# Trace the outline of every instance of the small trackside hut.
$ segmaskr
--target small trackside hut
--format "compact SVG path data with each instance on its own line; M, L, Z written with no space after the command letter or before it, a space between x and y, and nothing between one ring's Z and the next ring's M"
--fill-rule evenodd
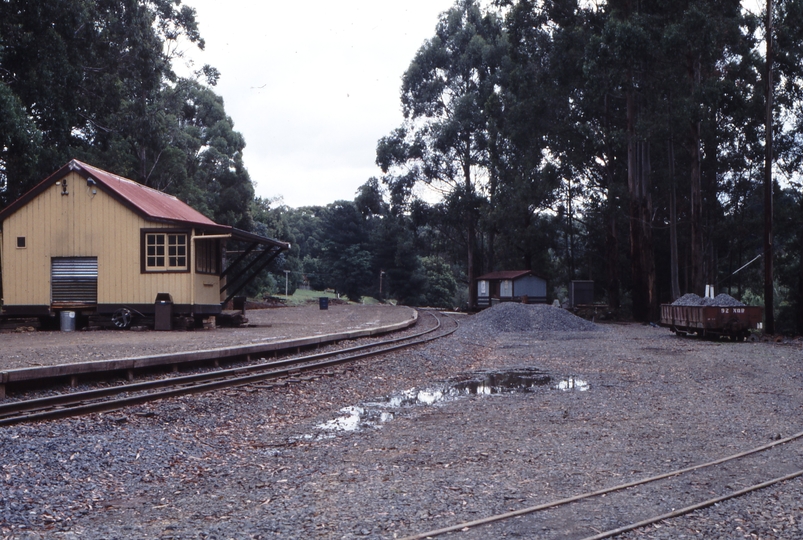
M545 279L538 276L529 270L520 270L518 271L500 271L488 273L476 278L477 296L477 308L486 308L496 303L509 301L535 303L547 303L547 283Z
M289 244L216 223L174 197L76 160L72 160L0 212L0 266L3 296L2 313L4 317L53 317L63 311L73 311L81 315L109 315L118 327L127 327L133 316L152 317L156 311L157 300L170 303L172 315L192 317L197 321L221 313L222 307L284 250L289 249ZM235 255L226 249L228 245L236 246Z

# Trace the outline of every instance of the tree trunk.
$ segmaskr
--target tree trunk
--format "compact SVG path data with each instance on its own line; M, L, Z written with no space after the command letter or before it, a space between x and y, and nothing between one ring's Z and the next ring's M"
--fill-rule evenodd
M650 167L649 154L649 145L646 141L638 140L635 131L638 106L632 90L627 93L628 137L628 185L630 197L630 242L633 306L633 318L639 321L647 321L656 314L657 308L655 293L655 270L652 245L650 188L649 171Z
M468 299L469 308L474 309L477 307L477 289L475 281L475 259L476 233L474 209L474 193L471 175L470 142L466 136L465 145L465 154L463 158L463 170L465 186L465 197L466 203L465 212L467 228L467 278L469 286Z
M613 197L610 186L608 190L607 243L607 266L608 288L608 301L611 308L616 309L620 308L620 300L619 291L620 285L618 255L618 235L616 221L616 215Z
M644 320L643 299L643 271L641 267L641 246L638 222L639 217L638 200L636 196L637 186L637 142L635 136L635 97L632 90L627 93L628 164L629 218L632 294L632 305L633 315L636 320Z
M803 334L803 232L800 232L798 240L799 244L799 260L798 279L797 302L797 319L796 323L798 335ZM803 197L799 200L800 214L803 219Z
M774 311L773 268L773 184L772 175L773 153L773 117L772 113L773 101L773 49L772 45L773 39L772 19L773 9L772 0L767 0L766 39L766 75L765 80L766 86L765 157L764 192L764 290L765 312L765 333L770 334L775 334Z
M690 195L691 233L691 291L699 295L703 295L705 284L703 242L701 170L701 124L699 120L693 120L690 126L691 191ZM690 61L689 71L692 80L691 87L693 95L700 83L700 60L696 58Z
M658 315L658 309L656 289L656 278L652 231L652 220L651 181L650 144L646 141L641 141L639 176L639 194L641 217L640 222L642 241L642 268L645 274L644 280L647 315L647 320L655 320Z
M668 152L669 172L671 189L670 194L670 260L671 282L671 300L673 301L681 296L679 281L679 266L678 255L677 232L677 200L674 155L674 144L671 138L668 141Z
M576 276L575 247L574 242L574 236L572 194L572 187L571 180L569 178L567 188L567 210L566 214L567 226L566 249L567 249L569 281L574 280Z
M606 255L607 263L608 293L608 301L611 308L618 309L620 305L619 250L618 235L616 219L616 209L617 205L614 186L615 174L610 162L606 160L605 167L605 176L607 183L606 189L607 203L607 234L606 243L607 251ZM610 128L608 102L607 94L604 101L605 108L606 133L610 133ZM606 137L607 156L612 156L613 152Z
M469 285L469 293L468 298L469 306L475 308L477 304L477 290L475 280L474 262L475 246L474 248L476 234L474 224L469 219L468 228L468 232L467 239L468 243L467 256L467 277Z

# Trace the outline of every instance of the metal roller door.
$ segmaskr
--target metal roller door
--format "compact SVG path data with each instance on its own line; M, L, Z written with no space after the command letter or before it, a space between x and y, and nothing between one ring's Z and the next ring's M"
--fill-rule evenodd
M64 257L51 259L51 302L54 307L69 307L93 305L97 305L97 286L98 270L97 257Z

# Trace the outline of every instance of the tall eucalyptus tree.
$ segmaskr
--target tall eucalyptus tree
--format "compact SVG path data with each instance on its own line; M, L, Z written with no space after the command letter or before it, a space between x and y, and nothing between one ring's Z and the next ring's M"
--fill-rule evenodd
M401 98L405 121L404 125L379 141L377 149L377 162L386 174L384 178L397 198L409 193L415 183L421 182L434 186L448 196L461 218L463 225L470 304L474 306L476 295L473 284L477 262L475 258L480 207L485 197L483 182L488 180L488 150L490 146L486 105L497 94L499 66L505 51L505 37L499 17L491 12L484 12L476 0L458 0L454 7L442 14L433 37L420 48L403 77Z

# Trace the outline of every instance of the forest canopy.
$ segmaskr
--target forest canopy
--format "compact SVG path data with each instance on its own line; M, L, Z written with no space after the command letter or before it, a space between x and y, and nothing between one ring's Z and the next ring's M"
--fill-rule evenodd
M489 270L530 269L548 278L555 295L573 279L594 279L599 301L644 321L658 318L658 306L690 291L702 295L707 284L754 304L764 304L762 257L774 261L775 273L770 283L780 327L787 332L803 330L803 267L803 200L800 193L802 28L803 3L794 0L769 3L770 12L750 13L739 0L656 2L613 0L605 2L502 0L490 3L460 0L440 18L434 36L421 47L404 76L400 97L406 122L377 143L377 162L386 174L382 179L395 204L405 205L417 184L436 185L445 192L444 203L434 208L449 221L453 237L461 246L467 277ZM769 163L770 209L764 203L765 163ZM773 218L767 257L764 237L765 217Z

